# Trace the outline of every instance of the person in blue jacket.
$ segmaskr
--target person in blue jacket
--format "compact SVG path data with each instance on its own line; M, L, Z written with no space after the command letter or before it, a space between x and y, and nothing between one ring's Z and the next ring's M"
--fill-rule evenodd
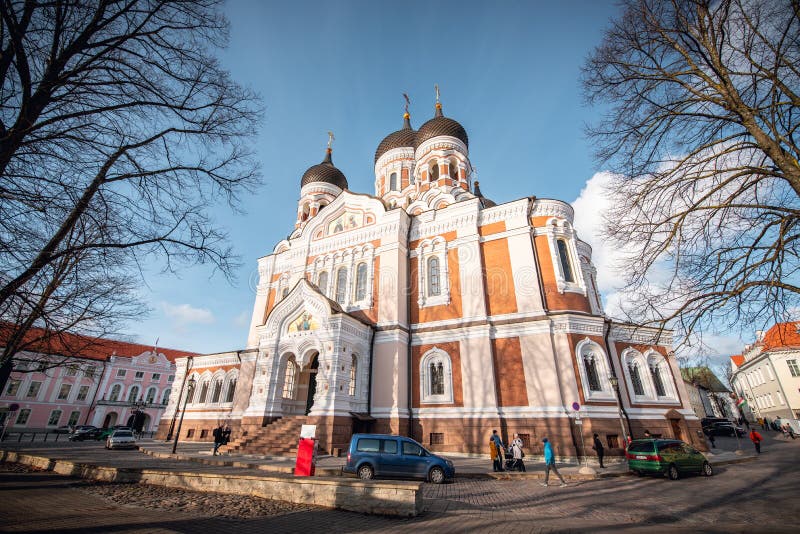
M545 436L542 440L544 447L544 456L546 467L545 481L540 485L547 487L551 469L556 474L561 481L561 486L563 487L568 485L562 475L558 471L555 464L555 458L551 443L549 441Z
M494 442L496 450L497 457L497 461L499 464L499 471L504 471L505 469L503 468L504 462L505 447L499 435L497 430L495 428L490 439Z

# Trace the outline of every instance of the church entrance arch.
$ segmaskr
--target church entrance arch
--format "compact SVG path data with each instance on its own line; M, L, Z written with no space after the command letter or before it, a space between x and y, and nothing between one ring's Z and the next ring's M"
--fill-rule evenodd
M305 408L305 415L309 415L314 403L314 398L316 391L316 382L319 363L318 354L315 354L312 358L307 370L308 376L308 390Z

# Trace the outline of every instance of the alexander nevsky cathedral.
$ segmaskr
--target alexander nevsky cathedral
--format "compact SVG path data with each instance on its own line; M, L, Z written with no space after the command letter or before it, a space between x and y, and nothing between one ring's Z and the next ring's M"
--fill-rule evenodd
M176 382L158 433L163 437L173 433L177 411L185 409L179 439L211 441L213 428L225 423L232 428L231 450L254 454L292 454L303 424L314 424L321 451L334 454L345 449L353 432L378 432L411 436L431 450L449 453L485 453L492 428L507 438L519 432L530 452L541 453L541 437L548 436L561 456L583 455L582 446L597 432L612 454L620 454L626 436L641 437L646 428L652 435L679 438L706 449L666 336L654 330L607 320L596 285L591 250L573 226L573 209L567 202L531 196L499 204L484 196L473 176L467 132L459 122L446 116L437 98L433 117L415 130L406 111L401 128L381 140L374 155L374 192L351 192L346 175L334 165L330 143L322 162L307 169L300 178L296 220L289 236L258 261L259 280L245 349L177 360Z

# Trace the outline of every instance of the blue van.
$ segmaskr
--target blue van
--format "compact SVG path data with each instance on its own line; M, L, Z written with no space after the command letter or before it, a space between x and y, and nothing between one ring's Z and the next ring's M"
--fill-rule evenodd
M376 434L354 434L351 439L346 464L343 469L346 473L355 473L360 479L371 479L377 476L386 477L422 478L437 484L453 479L455 475L454 465L451 461L430 452L413 439L399 436Z

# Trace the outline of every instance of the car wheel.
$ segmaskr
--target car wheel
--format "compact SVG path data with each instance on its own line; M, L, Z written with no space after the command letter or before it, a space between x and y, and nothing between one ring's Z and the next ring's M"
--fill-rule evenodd
M369 465L365 464L358 468L358 477L363 480L369 480L374 478L374 472L373 468Z
M713 470L711 465L710 465L707 461L703 463L702 470L702 474L705 476L712 476L713 474Z
M639 477L643 477L644 476L644 472L637 470L632 471Z
M668 478L671 480L676 480L679 478L679 474L678 470L674 465L670 465L667 472Z
M431 483L438 484L442 484L445 480L445 475L443 470L439 467L433 467L430 471L429 475L429 479Z

